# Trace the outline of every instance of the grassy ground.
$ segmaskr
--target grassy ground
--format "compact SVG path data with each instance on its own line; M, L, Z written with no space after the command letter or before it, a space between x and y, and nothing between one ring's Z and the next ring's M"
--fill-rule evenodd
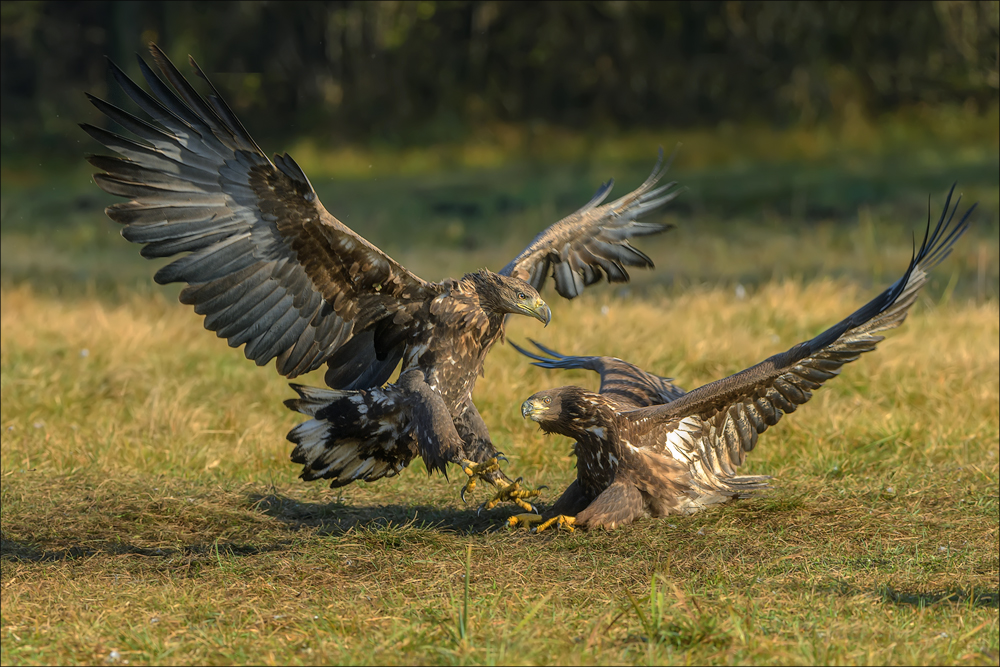
M293 393L271 369L258 369L203 329L199 317L175 302L176 289L150 285L154 264L141 259L101 211L108 202L79 167L58 171L5 157L1 174L0 478L0 663L9 664L92 663L769 663L996 664L998 657L998 511L1000 223L997 109L980 118L943 115L786 133L727 128L675 137L636 135L598 141L500 128L478 145L410 151L294 148L329 209L424 278L434 279L507 262L540 228L579 206L611 174L622 194L646 176L657 144L685 143L672 174L689 188L662 217L678 229L640 244L659 268L637 274L629 287L598 287L571 304L547 291L555 322L547 330L521 317L510 322L510 339L533 337L563 352L615 354L692 387L743 368L824 329L895 279L910 257L910 233L924 221L929 192L935 215L951 182L980 206L973 228L939 269L905 325L763 437L747 463L748 473L776 476L771 495L690 517L639 522L614 532L530 535L501 529L510 507L477 515L459 501L457 478L428 477L419 461L397 478L335 490L298 481L284 434L299 420L281 405ZM504 345L492 352L475 398L512 473L548 487L551 501L575 475L568 440L543 436L519 418L519 402L538 389L572 382L595 388L595 379L579 372L541 371Z
M265 150L288 150L305 168L325 205L343 221L426 279L437 280L484 266L501 267L546 226L584 204L603 181L616 177L615 197L637 186L652 168L658 144L679 153L667 178L678 180L686 189L659 217L678 226L671 234L643 241L643 247L657 262L657 271L637 275L632 290L704 283L753 285L772 279L840 276L880 285L887 252L908 255L911 233L926 216L929 194L936 214L948 188L955 181L968 202L981 202L974 226L948 271L957 271L958 293L982 299L1000 297L1000 131L999 105L984 114L924 108L871 123L862 119L840 125L788 131L730 126L701 131L640 132L600 138L562 133L552 128L495 128L464 144L405 149L344 147L322 150L304 141L295 146L265 146ZM119 227L104 216L103 208L117 199L99 191L91 182L92 167L77 159L69 166L37 156L5 155L0 173L1 277L6 284L29 282L42 292L72 296L89 289L104 297L122 288L147 287L155 268L119 237ZM104 150L81 133L79 154Z
M997 658L998 311L996 303L920 303L902 329L764 437L749 460L748 472L775 475L775 491L767 497L691 517L639 522L614 533L532 535L500 531L507 508L478 517L458 501L458 482L427 477L418 462L396 479L332 490L297 480L283 435L297 420L280 405L292 392L273 373L262 371L202 330L195 315L159 296L137 296L112 305L101 299L56 300L21 287L2 293L3 449L2 661L23 664L98 662L441 663L775 662L784 663L994 664ZM556 322L577 324L540 330L529 321L512 323L511 338L536 337L565 352L606 351L676 377L689 387L736 370L812 334L865 298L851 283L769 283L745 300L724 289L700 289L668 299L621 300L609 292L554 306ZM537 388L570 382L594 386L594 377L534 369L505 345L492 354L476 397L515 473L558 490L573 478L568 441L539 434L520 419L515 406ZM463 585L467 558L472 571L467 592Z

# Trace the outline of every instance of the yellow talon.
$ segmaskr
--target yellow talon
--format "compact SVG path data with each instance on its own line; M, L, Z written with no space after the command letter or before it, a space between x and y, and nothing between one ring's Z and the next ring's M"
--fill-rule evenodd
M530 498L540 495L540 489L531 490L522 488L520 484L522 478L518 478L514 482L499 489L495 496L484 504L481 508L488 510L492 509L504 501L510 501L514 503L523 510L537 514L535 508L523 499Z
M541 532L554 525L559 529L563 529L573 533L574 530L575 516L559 515L543 521L542 516L535 514L519 514L508 518L508 528L518 528L531 529L532 532L537 533Z
M500 470L499 459L507 460L501 455L497 455L480 464L466 459L460 462L463 471L470 477L460 493L463 502L466 502L466 495L475 489L477 478L482 479L497 488L496 495L478 508L480 512L484 509L490 510L505 501L510 501L527 512L537 513L536 509L524 499L540 495L541 489L548 487L541 486L537 489L526 489L521 486L522 477L508 484L502 479L496 480L485 476Z
M462 460L463 471L470 477L479 477L500 470L500 465L498 459L494 457L480 464L467 460Z
M483 463L478 464L470 460L463 460L461 463L463 472L469 476L469 480L460 493L463 502L466 502L465 498L466 494L472 492L476 486L476 479L500 470L500 465L497 457L493 457Z
M532 524L542 523L542 519L541 515L533 513L528 513L524 514L520 514L509 517L507 524L508 528L520 528L529 529Z
M539 533L556 524L557 529L564 529L570 532L574 531L575 516L558 515L542 523L533 530L533 532Z

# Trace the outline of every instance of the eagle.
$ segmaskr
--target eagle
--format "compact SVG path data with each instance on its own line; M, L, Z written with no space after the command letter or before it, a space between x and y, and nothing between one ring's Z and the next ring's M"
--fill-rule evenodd
M109 73L148 121L89 94L94 106L133 138L85 123L80 127L118 156L88 155L89 162L100 170L93 179L106 192L128 199L105 209L126 240L143 245L141 255L148 258L182 256L155 272L156 283L186 283L178 298L204 317L204 326L261 366L273 360L278 373L291 379L326 365L324 389L292 385L299 397L285 403L311 418L288 433L304 480L328 479L333 487L396 475L419 455L431 473L455 462L470 476L461 497L480 479L508 492L506 498L530 509L517 495L535 492L517 488L501 470L486 426L471 398L488 350L503 337L507 315L527 315L548 324L552 313L539 293L550 274L560 295L571 299L604 277L610 282L628 282L627 267L653 267L651 259L629 243L630 239L666 231L671 225L637 221L639 216L665 204L679 194L675 183L657 185L666 170L662 149L650 177L630 194L604 205L614 181L607 181L583 207L549 227L498 273L486 269L436 283L419 278L324 209L305 173L287 153L268 159L192 57L189 64L210 92L201 96L155 44L149 47L159 75L139 56L138 63L149 93L111 62ZM386 385L397 366L401 370L397 381Z
M974 205L955 223L960 198L949 212L954 185L932 233L929 218L924 238L902 277L850 316L818 335L743 371L685 393L668 378L658 377L618 358L565 356L536 343L542 355L513 346L543 368L581 368L599 372L601 381L598 394L573 385L537 392L521 405L522 416L538 423L543 431L573 438L578 476L544 515L524 514L511 517L508 524L543 530L551 526L613 529L640 517L695 513L703 508L754 494L768 488L767 476L741 476L736 473L762 432L809 400L813 392L839 373L843 365L874 349L883 338L879 333L901 325L933 267L949 256L953 245L967 229Z

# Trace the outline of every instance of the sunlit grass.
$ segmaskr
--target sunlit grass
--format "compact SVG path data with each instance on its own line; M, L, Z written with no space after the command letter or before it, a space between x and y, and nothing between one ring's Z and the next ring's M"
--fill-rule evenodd
M1000 107L994 106L982 111L961 106L920 106L902 109L876 118L858 115L817 124L779 128L761 123L722 123L718 127L611 130L599 134L576 131L544 123L519 124L489 123L474 128L462 141L409 146L321 146L306 138L286 148L308 173L331 178L369 178L373 176L416 175L449 170L497 169L522 160L555 164L590 162L597 165L647 160L656 146L664 144L668 152L678 143L687 168L698 170L722 168L739 164L828 162L832 160L879 156L896 152L914 154L914 146L920 146L919 160L938 163L943 156L974 162L994 155L1000 147Z
M271 368L259 369L201 327L200 317L158 293L60 300L21 287L3 289L0 364L2 371L2 659L5 664L82 663L509 663L996 663L998 642L998 461L998 302L923 298L901 328L764 436L748 460L748 472L776 475L772 494L692 517L641 521L617 531L537 536L497 531L509 509L478 516L458 500L458 481L426 476L419 461L394 479L331 490L297 480L284 435L299 419L281 405L292 392ZM731 289L706 286L639 300L605 288L571 303L552 298L555 325L545 329L524 318L512 320L507 336L519 342L530 336L566 353L604 353L624 357L690 388L737 370L813 335L869 298L873 292L848 281L765 281L742 299ZM512 473L550 486L549 500L575 475L566 439L544 436L520 419L516 406L539 388L569 383L596 386L595 376L535 369L506 345L492 352L475 396ZM463 637L466 548L471 545L471 577Z
M1000 296L1000 159L999 106L980 113L960 107L919 107L878 118L780 129L754 124L663 131L633 130L601 136L540 126L485 127L462 143L424 146L319 146L304 139L293 146L264 146L267 151L288 149L304 167L325 206L341 220L425 279L438 280L480 268L503 266L543 228L582 205L603 181L616 178L614 196L626 193L646 178L661 144L668 152L681 143L669 176L685 188L678 198L646 219L676 224L676 231L637 243L658 264L656 272L637 272L629 289L641 291L651 286L730 285L833 276L880 284L885 263L909 252L910 237L926 217L928 196L935 215L953 181L966 202L980 202L971 231L947 268L960 294L983 300ZM116 200L93 185L90 166L81 159L62 169L31 156L5 155L0 174L0 221L3 235L1 280L7 285L29 282L41 291L73 296L89 290L100 295L147 286L155 268L119 237L120 228L105 217L102 209ZM105 150L81 137L81 152Z
M514 317L507 336L519 343L530 337L565 353L618 355L690 388L732 373L818 333L884 288L905 268L932 194L935 215L951 182L980 206L968 234L939 268L905 324L762 437L745 470L775 476L773 493L692 517L640 521L619 531L532 536L498 530L510 508L477 515L458 500L459 477L428 477L419 460L396 478L334 490L298 480L285 435L300 419L281 405L293 393L272 368L259 369L202 328L201 319L175 301L177 288L151 285L155 264L142 259L101 211L113 199L98 192L82 166L60 173L4 155L2 189L0 517L2 521L0 659L4 664L297 663L561 663L996 664L998 657L998 516L1000 208L997 111L919 108L876 119L781 130L748 126L590 136L549 127L484 127L462 144L413 147L264 146L293 153L332 213L429 281L506 263L542 228L578 207L610 175L620 195L642 182L660 145L683 144L671 174L689 189L656 219L678 228L636 243L657 263L656 271L634 271L631 285L595 288L573 303L546 292L555 315L552 327ZM538 370L506 345L491 352L475 397L512 474L549 487L549 502L575 477L567 439L544 436L521 419L517 406L535 390L571 383L597 387L589 373ZM320 372L297 381L320 385Z

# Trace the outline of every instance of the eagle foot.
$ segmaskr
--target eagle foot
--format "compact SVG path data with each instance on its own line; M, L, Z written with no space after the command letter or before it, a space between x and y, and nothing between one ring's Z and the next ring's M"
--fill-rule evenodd
M480 506L479 511L492 509L501 503L507 501L513 502L520 508L537 516L537 512L536 508L524 499L539 496L542 488L547 487L540 487L537 489L527 489L521 486L522 478L518 477L514 482L500 488L492 499Z
M465 486L461 489L460 496L464 504L467 503L466 498L466 494L471 492L475 489L477 477L491 484L496 485L496 483L487 476L500 470L499 459L507 460L501 453L497 456L493 457L482 463L478 464L470 460L464 459L458 462L462 468L464 473L468 475L469 479Z
M541 516L537 514L521 514L512 516L508 520L508 527L529 529L534 533L542 532L555 524L557 529L563 529L573 533L575 520L575 516L558 515L547 520L543 520Z

